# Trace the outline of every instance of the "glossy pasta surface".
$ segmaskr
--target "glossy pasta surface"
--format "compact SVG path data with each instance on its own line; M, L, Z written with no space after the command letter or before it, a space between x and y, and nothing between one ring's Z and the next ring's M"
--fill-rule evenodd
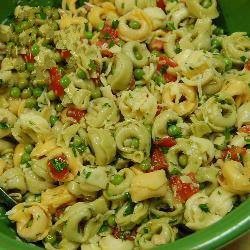
M28 242L41 242L46 250L137 250L152 249L159 245L168 244L217 222L249 197L250 189L250 39L243 31L226 36L221 28L214 26L213 21L218 15L216 0L114 0L110 1L94 0L87 1L63 0L61 8L17 6L12 21L7 25L0 24L0 186L19 203L6 214L15 225L18 236Z

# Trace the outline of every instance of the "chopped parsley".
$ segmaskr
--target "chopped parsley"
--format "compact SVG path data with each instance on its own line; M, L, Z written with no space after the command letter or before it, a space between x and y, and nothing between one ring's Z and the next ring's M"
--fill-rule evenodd
M57 171L60 172L64 169L68 167L68 163L60 159L56 158L52 159L51 158L50 162Z
M8 129L11 127L5 122L0 122L0 129Z
M131 214L133 214L135 205L134 204L133 202L128 202L128 203L124 211L123 216L127 216Z
M210 210L207 205L208 204L199 204L199 208L203 211L207 213L211 211Z

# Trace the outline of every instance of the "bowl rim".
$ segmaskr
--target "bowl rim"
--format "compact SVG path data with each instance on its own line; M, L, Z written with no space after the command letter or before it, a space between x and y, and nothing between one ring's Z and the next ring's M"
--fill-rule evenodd
M220 248L246 233L250 232L250 197L245 202L214 224L208 227L194 233L194 234L187 236L172 243L159 246L154 249L157 250L210 250L214 250ZM16 239L10 238L2 233L0 231L0 250L37 250L42 249L29 243L26 243ZM0 226L2 226L0 220Z

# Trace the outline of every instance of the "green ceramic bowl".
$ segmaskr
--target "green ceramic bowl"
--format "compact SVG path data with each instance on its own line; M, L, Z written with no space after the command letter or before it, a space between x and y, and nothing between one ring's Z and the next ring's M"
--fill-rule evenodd
M249 199L235 209L221 220L208 228L201 230L191 235L170 244L160 246L155 249L162 250L213 250L218 249L246 233L250 231L250 199ZM9 222L4 214L4 209L3 211L0 206L0 250L42 250L33 244L23 242L17 238L16 234L10 222ZM48 5L58 6L60 4L60 0L0 0L0 22L6 21L11 14L17 2L23 2L36 7L37 4L45 6ZM236 26L234 26L234 32ZM237 2L242 0L234 1Z

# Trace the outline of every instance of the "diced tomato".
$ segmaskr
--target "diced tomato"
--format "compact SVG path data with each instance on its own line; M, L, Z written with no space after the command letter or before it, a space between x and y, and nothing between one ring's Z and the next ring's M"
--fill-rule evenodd
M104 27L101 31L103 37L109 39L113 39L118 38L119 33L118 32L117 30L113 28L109 25L106 23Z
M102 40L98 40L96 43L97 46L99 47L103 47L103 46L107 47L108 45L108 43L107 42Z
M154 144L159 146L162 147L171 147L175 145L176 145L176 141L175 138L168 136L166 136L161 139L154 142Z
M112 236L113 234L114 238L119 239L120 237L121 232L119 228L118 227L114 227L112 230Z
M68 59L71 55L70 51L66 50L58 50L58 51L60 54L61 58L66 59Z
M86 110L82 110L74 107L69 107L66 113L67 116L72 118L77 122L79 123L83 116L84 117L86 113Z
M231 146L233 147L228 148L224 150L223 150L221 155L222 159L230 159L236 161L241 161L241 157L243 157L246 153L246 148L244 148L236 146Z
M151 51L152 50L162 51L164 48L164 42L160 40L156 39L154 39L150 44Z
M190 197L199 191L198 184L194 182L190 182L186 183L182 181L180 176L175 175L170 177L170 184L172 189L173 189L175 196L176 199L183 203L187 201ZM192 179L191 176L190 178Z
M34 63L35 62L34 55L33 57L32 53L27 53L29 54L23 54L21 55L24 60L26 61L24 62L30 63Z
M239 129L239 132L241 132L245 133L250 134L250 125L246 125L242 127Z
M167 72L165 73L163 74L165 75L163 75L166 82L175 82L177 79L177 75L171 74Z
M250 71L250 59L247 63L246 61L245 68Z
M165 11L166 4L165 4L164 0L157 0L156 3L158 8L160 8Z
M102 57L106 57L111 58L113 57L113 53L107 49L103 49L102 51L101 49L101 53Z
M169 58L165 56L160 56L159 59L157 67L157 70L159 70L164 66L166 66L173 67L173 68L178 66L178 64L176 62Z
M62 154L48 161L47 165L48 165L50 172L51 177L55 180L60 181L64 180L68 175L69 173L67 158L64 154ZM59 168L52 162L55 161L58 163L56 164L61 164L61 166L63 167Z
M57 67L53 67L49 69L51 84L51 88L54 92L56 96L62 96L64 93L64 89L60 83L61 75L58 68Z
M151 161L152 169L151 167L150 171L154 171L162 169L166 169L168 168L168 164L166 163L164 155L160 148L157 145L155 148L154 146L151 157Z
M158 105L157 108L156 116L157 116L161 113L162 109L162 107Z

